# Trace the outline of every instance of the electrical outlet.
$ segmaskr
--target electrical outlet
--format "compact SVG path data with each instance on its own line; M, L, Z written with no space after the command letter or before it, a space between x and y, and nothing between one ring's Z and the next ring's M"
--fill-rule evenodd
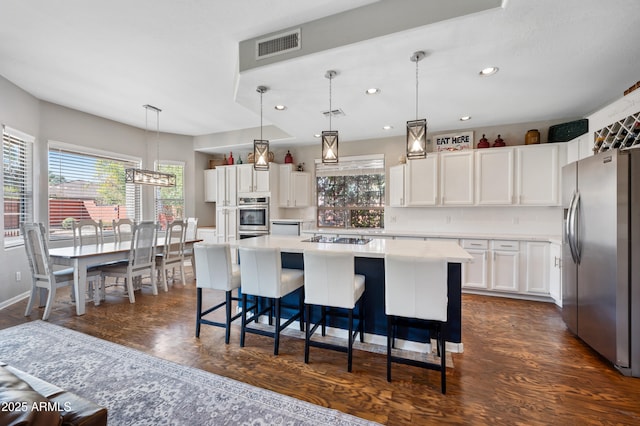
M18 271L16 273L16 280L17 282L21 281L21 273L22 272Z

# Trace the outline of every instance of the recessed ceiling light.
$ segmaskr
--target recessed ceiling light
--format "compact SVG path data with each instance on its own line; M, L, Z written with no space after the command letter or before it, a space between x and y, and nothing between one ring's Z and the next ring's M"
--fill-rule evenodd
M274 108L279 111L283 111L283 110L287 109L287 107L283 105L276 105Z
M498 72L499 68L497 67L488 67L483 69L479 72L480 77L481 76L487 76L492 75Z
M314 134L314 138L320 138L321 136L321 134Z
M376 88L370 88L365 91L365 93L368 95L378 94L382 91L380 89Z
M385 125L384 127L383 125L383 130L388 130L393 129L393 126L389 125Z
M466 121L471 119L471 116L462 116L461 118L460 116L460 121Z

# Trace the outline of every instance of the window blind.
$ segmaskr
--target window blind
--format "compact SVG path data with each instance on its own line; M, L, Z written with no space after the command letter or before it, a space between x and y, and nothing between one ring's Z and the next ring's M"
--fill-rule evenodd
M23 133L3 125L2 129L3 141L3 173L4 217L4 248L24 244L20 230L20 223L33 222L33 159L32 155L34 138Z
M166 229L167 223L177 219L184 219L184 163L168 162L159 162L158 171L174 174L176 177L176 183L175 187L157 187L155 190L155 219L159 222L162 229Z
M75 219L91 219L104 222L105 228L110 228L114 219L126 218L139 222L141 215L141 192L139 186L125 183L125 168L140 167L140 162L84 152L52 145L49 149L48 170L49 229L51 238L71 238L71 222Z

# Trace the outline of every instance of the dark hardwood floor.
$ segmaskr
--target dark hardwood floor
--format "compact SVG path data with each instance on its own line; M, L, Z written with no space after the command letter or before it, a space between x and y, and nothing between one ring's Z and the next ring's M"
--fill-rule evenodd
M464 354L453 354L454 368L449 368L447 374L447 395L441 395L439 387L439 373L408 366L394 365L392 384L386 381L385 355L354 351L353 373L346 372L346 354L313 348L309 365L303 363L304 341L283 336L279 356L273 356L272 339L249 333L245 348L239 348L239 323L233 326L230 345L224 345L224 329L204 325L199 339L194 338L196 288L189 274L187 286L178 284L154 297L148 288L137 294L135 305L120 295L110 294L104 303L96 307L88 302L86 315L77 317L67 290L60 290L50 322L174 361L388 425L438 424L442 423L503 425L508 424L544 425L610 424L631 425L640 423L640 380L623 376L566 330L559 310L553 304L469 295L463 295L463 330ZM23 317L26 300L0 311L0 329L41 318L42 309L34 309L30 317ZM205 300L211 304L223 297L221 293L206 290Z

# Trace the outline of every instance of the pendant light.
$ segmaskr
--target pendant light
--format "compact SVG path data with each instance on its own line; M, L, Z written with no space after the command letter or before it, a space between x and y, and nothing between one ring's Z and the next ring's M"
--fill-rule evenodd
M331 119L333 114L332 105L332 79L336 77L337 72L332 70L326 71L325 78L329 79L329 131L323 131L321 136L322 140L322 163L338 163L338 131L331 131Z
M269 170L269 141L263 139L263 118L262 114L263 106L263 95L269 89L264 86L258 86L256 90L260 95L260 139L254 139L254 170Z
M142 169L130 168L125 170L125 183L142 184L163 187L175 187L176 183L176 176L173 174L161 172L158 170L148 170ZM156 168L159 169L159 147L160 143L159 138L159 113L163 110L151 105L143 105L146 111L145 114L145 140L148 140L148 116L149 110L156 112L156 141L157 145L156 156Z
M426 145L427 123L427 119L418 119L418 99L419 95L418 88L418 64L425 56L425 52L421 51L416 51L409 59L416 64L416 120L407 121L406 155L407 159L418 159L426 157Z

